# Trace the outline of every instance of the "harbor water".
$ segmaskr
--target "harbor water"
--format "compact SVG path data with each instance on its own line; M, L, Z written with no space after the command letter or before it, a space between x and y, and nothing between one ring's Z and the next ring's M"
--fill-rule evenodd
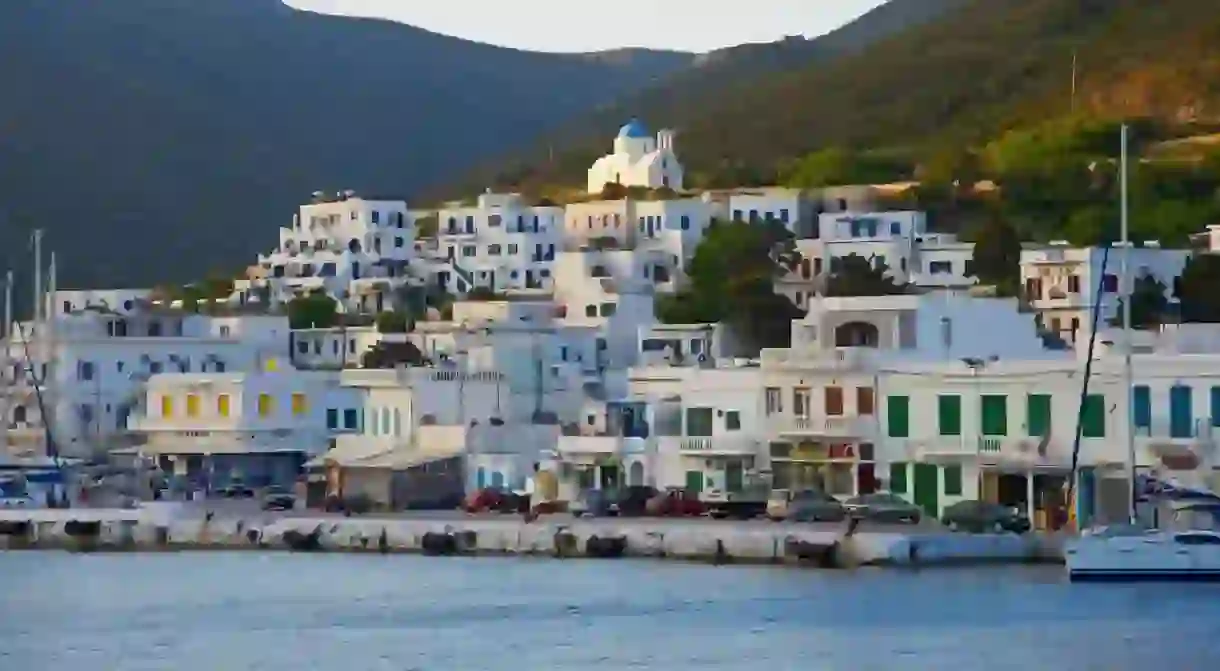
M1193 585L1068 585L1056 567L916 571L888 569L817 571L650 562L265 553L71 554L52 552L0 552L0 669L143 671L436 670L741 669L807 670L926 669L1220 669L1220 587Z

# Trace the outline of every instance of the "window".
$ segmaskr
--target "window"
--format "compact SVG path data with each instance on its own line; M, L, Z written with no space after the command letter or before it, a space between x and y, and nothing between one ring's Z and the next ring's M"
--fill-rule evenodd
M350 430L356 430L359 425L359 412L355 409L345 409L343 413L344 421L344 428Z
M1088 438L1105 438L1105 400L1103 394L1091 394L1086 398L1081 413L1082 436Z
M1078 275L1072 275L1068 277L1068 292L1073 293L1080 293L1080 279ZM1026 282L1037 282L1037 280L1029 280Z
M1132 392L1132 405L1133 425L1136 427L1150 427L1151 423L1151 410L1150 387L1143 385L1138 385L1133 387Z
M395 248L403 248L405 244L404 238L401 236L396 236L394 239L394 244Z
M765 412L767 416L782 412L782 390L775 387L769 387L765 389Z
M274 402L272 397L268 394L259 394L257 402L257 407L259 416L266 417L272 413L274 409Z
M498 256L501 254L502 248L500 244L489 244L487 250L488 256Z
M1052 424L1052 413L1051 396L1046 394L1028 394L1027 399L1027 420L1028 436L1038 438L1050 435Z
M841 387L833 386L827 386L824 391L824 407L826 416L841 416L844 412L844 407L843 391Z
M726 431L737 431L741 429L740 412L734 410L734 411L725 411L725 427Z
M189 417L199 417L200 401L197 394L188 394L186 398L186 415Z
M890 227L890 234L896 236L901 235L901 224L898 222L891 222Z
M502 216L498 214L488 215L488 225L492 227L497 227L501 226L502 220Z
M982 395L981 400L981 423L983 436L1007 436L1007 397L1003 395Z
M733 220L738 221L742 221L742 210L736 208L733 212Z
M962 478L962 467L959 465L948 465L943 467L943 483L944 495L949 496L961 496L963 491Z
M889 490L894 493L901 494L906 493L907 489L907 478L908 464L904 462L894 462L890 464L890 477ZM900 398L905 401L908 397L890 397L891 399Z
M339 420L338 410L334 408L328 408L326 411L326 423L327 429L333 430L338 428Z
M909 438L909 397L892 395L887 398L887 433L889 437L902 438Z
M162 417L172 417L174 413L173 397L164 394L161 398L161 413Z
M380 224L380 212L377 210L371 210L371 222L374 224Z
M690 219L689 215L682 215L680 219L680 228L685 231L690 229Z
M519 248L518 244L514 243L510 243L508 246L508 254L513 255L519 253Z
M938 418L939 436L961 436L961 398L957 395L938 395Z
M597 317L597 306L591 304L586 306L585 313L587 317Z
M309 343L305 340L298 340L297 345L298 353L303 355L308 354L309 350Z
M713 408L688 408L686 411L686 435L694 437L711 437L713 432Z
M869 387L858 387L856 391L857 414L862 415L873 415L875 411L875 401L873 388Z
M1211 426L1220 426L1220 387L1214 386L1210 388L1210 422Z
M789 222L789 210L785 208L779 210L779 221L785 223Z
M231 403L229 394L221 394L217 396L217 412L220 417L230 417L230 405Z
M93 380L95 373L95 367L93 362L87 361L80 361L78 364L78 379L85 381Z
M293 393L291 398L292 412L293 416L300 416L306 414L308 410L308 403L306 395L303 393Z
M949 261L931 261L929 264L929 272L932 274L952 274L952 263Z
M1116 293L1118 287L1117 276L1108 273L1103 276L1102 291L1108 293Z
M474 257L477 251L475 246L462 246L462 257Z
M603 303L601 306L601 317L611 317L616 313L617 305L616 303Z

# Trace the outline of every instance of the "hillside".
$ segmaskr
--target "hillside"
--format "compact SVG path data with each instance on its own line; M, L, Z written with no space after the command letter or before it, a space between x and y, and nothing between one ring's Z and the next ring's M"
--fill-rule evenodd
M274 243L276 227L288 222L295 206L314 189L358 188L362 191L398 194L464 169L473 158L522 144L558 123L689 64L691 55L637 51L582 58L517 51L456 39L391 22L325 16L295 11L273 0L3 0L0 15L0 239L8 265L28 273L27 231L37 226L48 229L48 245L61 252L61 284L132 285L196 278L215 268L234 270Z
M901 147L915 151L986 140L1006 128L1067 114L1072 110L1071 66L1075 50L1078 64L1077 112L1103 117L1150 116L1179 121L1213 121L1220 117L1220 14L1211 0L964 0L935 19L831 59L816 59L812 64L703 96L694 106L641 105L636 112L654 126L668 125L679 129L679 151L691 173L706 180L738 160L756 173L770 174L785 161L828 146ZM597 115L598 136L552 143L555 160L505 164L496 174L497 182L521 186L578 182L613 124Z
M760 82L807 70L818 71L836 59L853 54L900 33L941 17L972 0L891 0L843 26L817 38L790 37L775 42L746 44L720 49L697 57L693 68L681 69L651 86L603 106L594 113L575 120L550 134L533 152L504 157L481 166L458 183L444 184L434 192L447 196L485 187L488 183L505 184L570 181L607 148L607 140L626 118L640 117L654 127L672 124L683 130L684 123L699 118L731 99L749 100ZM759 110L760 114L785 114L783 109Z

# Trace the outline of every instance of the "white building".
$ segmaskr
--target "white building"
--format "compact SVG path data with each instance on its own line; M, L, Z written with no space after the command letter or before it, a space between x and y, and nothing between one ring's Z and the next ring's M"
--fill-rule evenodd
M1032 247L1021 250L1020 275L1025 298L1040 317L1044 328L1069 342L1076 342L1078 331L1089 326L1092 309L1101 290L1101 320L1107 321L1117 316L1119 301L1119 276L1122 256L1126 252L1130 277L1135 279L1148 274L1164 285L1167 299L1172 299L1173 282L1181 273L1190 255L1189 250L1163 249L1153 243L1146 243L1141 247L1112 249L1103 273L1103 248L1073 248L1063 243Z
M185 479L192 489L213 490L235 481L256 487L274 483L291 487L302 465L310 458L326 451L332 434L341 430L340 419L350 420L353 408L358 408L356 396L337 386L334 374L322 372L304 372L288 369L240 373L214 372L157 374L148 379L142 400L129 422L129 428L143 437L133 451L159 464L163 472Z
M633 120L621 128L614 142L612 153L597 159L588 172L588 193L600 193L607 184L617 184L626 187L669 188L679 192L683 187L684 170L675 153L674 132L670 130L661 130L653 138L639 121Z
M281 303L314 290L324 290L350 312L379 312L392 307L394 289L407 283L411 276L410 265L414 255L415 225L404 200L359 197L352 190L339 194L314 193L314 201L301 207L291 226L279 229L279 246L272 253L259 256L257 265L251 269L249 281L239 282L237 288L243 300L249 300L256 287L270 287L272 302Z
M115 313L88 310L67 315L59 314L41 324L22 323L8 342L9 379L17 381L6 394L6 442L43 445L45 441L40 407L48 408L54 419L51 435L61 455L90 456L108 448L131 444L128 417L142 396L145 382L154 375L170 372L207 373L270 370L288 366L288 323L283 316L212 317L173 310L143 309L137 312ZM30 378L28 361L33 361L42 389L41 404ZM65 301L55 294L54 302Z
M819 204L805 191L798 189L778 188L743 189L730 192L728 202L728 209L731 220L750 223L767 222L775 222L783 225L799 239L815 237L819 212Z
M476 205L446 207L438 211L438 230L436 254L431 260L436 266L432 273L438 286L444 287L451 293L461 295L478 286L498 293L512 289L546 289L551 285L551 266L562 237L564 210L557 206L530 206L517 194L500 194L486 193L479 196Z

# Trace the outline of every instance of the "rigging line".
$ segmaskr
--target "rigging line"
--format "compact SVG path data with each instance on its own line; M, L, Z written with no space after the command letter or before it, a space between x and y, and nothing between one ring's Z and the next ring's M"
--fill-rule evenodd
M1087 400L1094 356L1094 351L1102 300L1104 296L1104 284L1108 262L1113 243L1108 241L1103 251L1096 296L1092 307L1091 322L1091 330L1087 348L1087 355L1077 414L1077 419L1073 444L1070 473L1068 479L1068 502L1074 502L1076 483L1076 477L1079 464L1079 454L1083 431L1083 422Z

